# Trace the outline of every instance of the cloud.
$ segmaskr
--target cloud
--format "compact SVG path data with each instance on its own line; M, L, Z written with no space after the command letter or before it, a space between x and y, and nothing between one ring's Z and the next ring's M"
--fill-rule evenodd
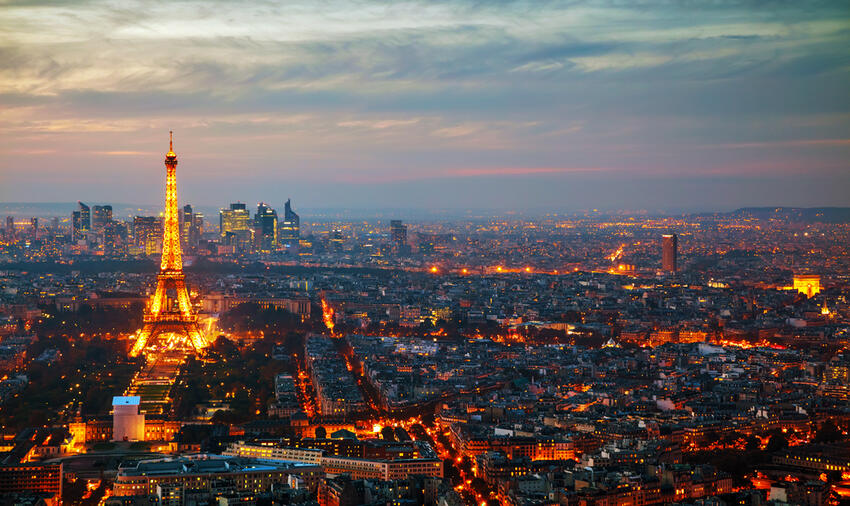
M583 172L598 172L606 169L594 167L492 167L488 168L463 168L448 171L444 174L448 176L459 177L488 176L492 175L497 176L517 176L541 174L553 174Z
M681 2L661 0L626 2L607 0L522 2L333 0L323 3L307 2L97 1L73 2L53 1L0 3L0 178L8 178L13 167L30 164L25 153L40 153L26 174L34 180L55 171L107 170L110 157L141 161L162 142L162 131L178 130L187 159L204 160L206 177L232 178L236 167L260 180L311 180L312 174L356 173L359 181L379 180L398 166L410 181L439 177L566 177L574 167L606 167L595 175L627 170L635 174L715 174L719 166L762 173L777 163L787 172L835 175L850 122L849 12L840 0L811 3L745 1ZM806 146L805 161L789 156ZM782 165L789 157L800 164Z

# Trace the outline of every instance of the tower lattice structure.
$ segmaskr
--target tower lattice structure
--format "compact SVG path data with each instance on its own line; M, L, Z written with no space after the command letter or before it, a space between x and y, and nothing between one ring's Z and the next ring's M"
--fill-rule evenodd
M169 150L165 157L166 177L166 191L161 264L157 280L157 287L146 308L144 316L144 324L130 352L130 356L136 356L157 339L168 336L168 342L164 343L168 347L189 345L196 351L203 349L207 344L198 324L198 316L193 311L186 285L183 271L176 183L177 156L173 149L173 139L170 132Z

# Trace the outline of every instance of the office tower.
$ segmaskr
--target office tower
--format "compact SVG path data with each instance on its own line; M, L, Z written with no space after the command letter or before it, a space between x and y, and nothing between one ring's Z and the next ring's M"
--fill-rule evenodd
M224 209L220 210L220 233L223 238L227 233L242 234L250 230L249 221L250 215L244 203L231 203L229 209Z
M39 223L39 221L37 217L32 217L30 222L31 224L31 232L32 236L34 239L38 239Z
M331 233L329 241L330 243L330 247L335 250L342 250L343 248L344 237L343 233L341 229L333 229Z
M264 203L259 203L257 209L254 219L255 238L261 249L266 250L276 249L278 242L278 217L276 211Z
M181 230L181 239L184 246L187 250L192 251L198 246L202 232L202 215L193 212L192 206L187 204L182 209L180 224Z
M91 218L90 207L85 204L81 202L78 202L78 209L80 213L80 231L87 231L91 230Z
M55 216L51 218L51 222L50 229L51 227L51 232L56 233L58 233L60 228L59 222L59 218Z
M141 250L147 255L152 255L158 253L162 232L162 222L160 218L151 216L147 217L143 216L135 216L133 223L133 227L134 245Z
M184 246L189 245L189 240L190 230L194 222L193 209L191 205L188 204L183 206L180 218L181 240Z
M292 210L290 198L285 202L284 211L284 218L280 228L280 241L284 243L291 243L297 241L300 237L300 216Z
M180 339L180 343L199 352L208 344L200 331L197 314L194 312L185 283L180 242L179 214L177 200L176 177L177 157L171 142L165 159L166 175L166 190L164 220L162 241L163 245L160 270L157 279L157 287L144 313L144 325L130 351L130 356L136 356L147 348L148 342L153 342L159 336L169 336L170 342L176 334Z
M92 209L92 221L91 226L92 230L101 231L105 228L106 225L112 221L112 205L107 205L101 206L95 205Z
M7 216L6 218L5 231L5 235L6 239L10 241L14 239L15 235L14 220L12 216Z
M72 211L72 240L76 241L80 239L82 235L81 226L81 215L80 211Z
M267 251L277 248L278 242L278 217L276 211L264 203L258 203L257 211L254 217L254 223L255 239L260 249Z
M84 238L86 232L90 230L90 210L88 206L81 202L78 202L78 209L72 213L72 239L76 241Z
M120 221L111 221L104 226L104 251L109 254L118 255L126 253L127 246L128 232L127 224Z
M194 213L193 218L193 222L194 232L196 236L193 242L193 246L197 246L204 232L204 217L202 213Z
M667 272L677 272L677 234L664 234L662 237L662 269Z
M229 209L224 209L220 211L220 231L222 244L236 247L237 251L243 251L250 250L253 246L253 239L254 231L249 222L250 216L245 204L241 203L231 203Z
M402 220L391 220L390 224L391 226L391 240L395 249L402 250L406 246L407 238L407 226L403 224Z

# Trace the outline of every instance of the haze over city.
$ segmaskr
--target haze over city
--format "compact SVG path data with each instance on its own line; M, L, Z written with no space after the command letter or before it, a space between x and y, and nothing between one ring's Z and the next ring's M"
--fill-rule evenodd
M183 161L181 199L212 207L233 199L279 203L296 194L305 208L585 209L728 210L749 205L788 206L848 205L850 182L849 11L845 2L543 2L182 2L10 2L0 4L0 183L0 202L69 202L77 199L156 204L160 196L159 159L167 130L174 130Z

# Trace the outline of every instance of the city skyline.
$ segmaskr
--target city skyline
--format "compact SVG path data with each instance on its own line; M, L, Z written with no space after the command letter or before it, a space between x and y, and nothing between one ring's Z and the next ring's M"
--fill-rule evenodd
M292 506L417 505L428 506L787 505L850 505L850 33L848 0L788 2L631 0L332 0L324 1L0 0L0 504Z
M0 201L119 201L152 205L161 198L157 165L165 132L172 128L184 161L181 170L187 189L179 201L205 207L235 200L277 202L294 196L304 208L565 209L731 210L742 206L848 206L848 129L847 11L840 2L776 5L767 10L749 2L680 6L652 3L628 7L603 2L482 5L459 2L394 4L339 2L319 8L307 3L280 7L258 3L206 6L194 3L109 5L97 2L76 5L27 3L0 6L0 21L6 34L0 83L4 139L0 147Z

